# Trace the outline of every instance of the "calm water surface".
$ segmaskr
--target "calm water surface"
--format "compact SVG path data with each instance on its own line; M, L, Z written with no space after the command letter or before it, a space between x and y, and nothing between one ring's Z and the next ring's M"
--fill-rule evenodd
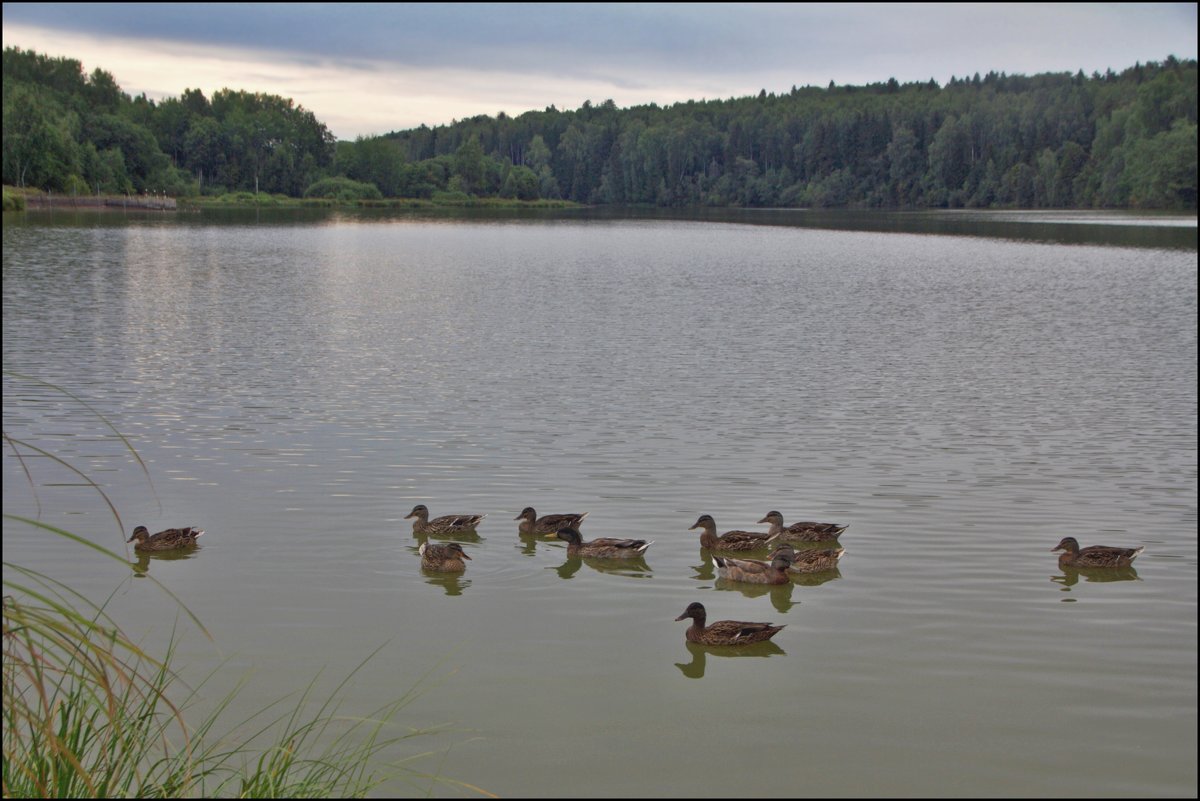
M28 216L3 220L3 367L63 386L100 412L138 448L149 475L86 407L26 379L4 377L4 432L53 451L103 484L129 530L199 523L208 533L192 557L147 564L211 629L211 642L181 620L184 674L197 680L220 666L208 690L213 699L249 676L240 704L248 712L313 680L329 688L382 645L352 683L344 712L361 715L417 686L402 725L445 728L398 756L434 749L415 766L507 796L1014 795L1195 795L1197 791L1197 259L1194 239L1137 240L1138 247L998 239L945 230L908 233L661 219L440 219L333 214L297 219ZM689 526L705 512L723 529L750 528L771 508L797 519L849 523L840 570L767 590L724 583ZM6 520L5 560L43 570L111 603L113 615L152 644L166 639L180 614L162 590L77 547ZM33 488L9 448L4 458L4 510L70 528L120 553L123 534L96 493L49 459L29 458ZM590 511L583 534L654 539L645 560L624 566L567 559L563 543L518 538L512 517L529 504L541 513ZM461 578L423 575L406 513L419 502L437 514L487 513ZM691 600L704 602L712 617L787 623L771 645L734 653L686 646L678 616ZM1086 544L1145 545L1135 570L1110 576L1060 571L1050 548L1068 534ZM435 786L434 795L471 795L467 788ZM425 792L422 781L381 791Z

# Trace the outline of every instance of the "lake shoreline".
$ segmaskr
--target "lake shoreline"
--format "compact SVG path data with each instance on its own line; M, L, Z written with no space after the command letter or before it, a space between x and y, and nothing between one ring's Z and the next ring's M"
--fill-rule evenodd
M148 196L78 196L25 193L24 198L28 208L49 209L58 207L121 210L134 209L164 211L176 211L178 208L176 198Z

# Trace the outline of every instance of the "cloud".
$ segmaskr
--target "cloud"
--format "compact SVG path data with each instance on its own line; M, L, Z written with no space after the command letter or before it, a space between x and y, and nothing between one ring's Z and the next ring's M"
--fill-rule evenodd
M501 111L514 115L552 105L567 109L612 98L620 106L787 91L792 86L927 80L994 70L1012 73L1120 69L1140 61L1196 57L1196 4L702 4L124 4L9 3L4 6L4 43L75 58L113 73L125 91L155 97L176 96L190 86L209 92L226 87L286 95L311 110L343 138Z

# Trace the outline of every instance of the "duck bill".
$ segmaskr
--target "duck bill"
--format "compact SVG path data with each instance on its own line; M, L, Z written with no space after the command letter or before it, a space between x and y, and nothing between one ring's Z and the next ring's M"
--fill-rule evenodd
M687 618L689 616L685 613L678 616L675 620L676 622L681 621Z

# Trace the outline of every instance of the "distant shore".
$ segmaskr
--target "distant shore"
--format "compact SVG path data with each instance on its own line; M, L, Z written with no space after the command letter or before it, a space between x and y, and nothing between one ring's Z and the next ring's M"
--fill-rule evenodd
M203 208L233 208L258 207L291 208L320 207L407 208L480 207L518 209L543 208L578 208L581 204L560 200L545 200L525 201L510 199L471 196L460 193L435 192L433 199L403 198L339 200L326 198L294 198L264 193L237 192L215 197L187 197L179 198L151 195L71 195L5 186L5 210L69 208L105 210L198 211Z
M67 208L89 208L134 209L164 211L177 211L176 199L171 197L144 195L108 195L88 196L58 195L51 193L37 193L27 192L23 194L26 206L40 209L60 207Z

